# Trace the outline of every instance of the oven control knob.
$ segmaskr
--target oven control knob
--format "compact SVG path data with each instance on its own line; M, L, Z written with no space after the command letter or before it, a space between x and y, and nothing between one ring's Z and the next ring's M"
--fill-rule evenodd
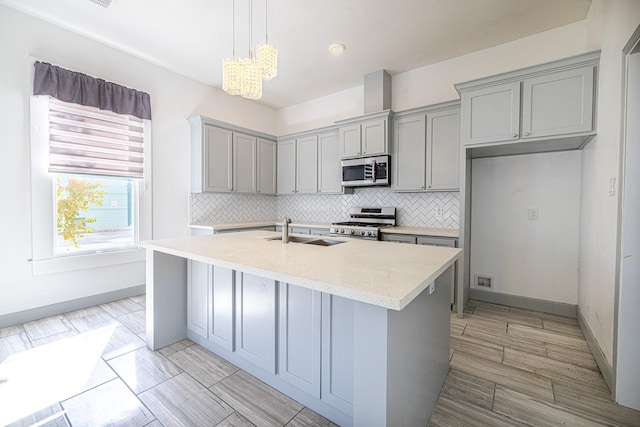
M362 236L364 236L368 233L365 231L361 231L360 234Z
M349 230L349 234L354 234L354 230Z
M340 229L339 232L341 233L345 233L345 230L344 229Z
M374 236L374 232L373 231L369 231L368 234L370 236Z

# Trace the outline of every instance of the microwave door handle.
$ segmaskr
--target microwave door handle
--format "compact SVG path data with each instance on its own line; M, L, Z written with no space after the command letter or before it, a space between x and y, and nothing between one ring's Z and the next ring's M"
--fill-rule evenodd
M371 161L372 167L372 180L375 184L376 180L376 161L374 160Z

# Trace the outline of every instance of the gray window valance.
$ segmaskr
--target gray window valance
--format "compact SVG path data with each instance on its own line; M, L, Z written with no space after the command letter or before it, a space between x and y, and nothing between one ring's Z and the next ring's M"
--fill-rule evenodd
M35 61L34 95L48 95L63 101L88 106L96 107L102 110L108 110L120 114L132 115L141 119L151 119L150 98L149 94L80 73L68 70L47 63Z

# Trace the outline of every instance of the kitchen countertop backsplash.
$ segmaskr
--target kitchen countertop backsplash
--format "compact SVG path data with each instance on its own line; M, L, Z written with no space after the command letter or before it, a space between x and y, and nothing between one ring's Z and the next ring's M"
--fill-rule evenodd
M356 188L354 194L338 195L284 195L274 196L204 193L192 193L190 199L191 223L218 223L264 221L287 216L298 221L332 222L348 220L348 208L359 206L395 206L397 210L397 225L410 227L459 228L459 192L403 193L393 192L386 188Z

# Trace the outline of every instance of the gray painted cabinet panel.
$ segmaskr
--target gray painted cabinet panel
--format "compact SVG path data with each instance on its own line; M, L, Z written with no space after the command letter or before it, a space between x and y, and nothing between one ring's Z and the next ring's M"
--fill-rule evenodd
M288 140L286 141L278 142L277 153L277 194L294 194L296 190L296 144L295 140Z
M204 161L205 187L204 191L209 192L229 192L233 190L232 175L233 141L232 132L227 130L208 125L204 125Z
M278 366L279 374L285 381L317 398L320 398L320 361L321 327L321 293L285 283L279 283L280 300L279 315L279 341Z
M459 156L460 144L459 132L460 116L459 108L454 110L437 112L427 114L427 187L432 190L453 190L457 191L459 188L459 168L460 160Z
M465 92L461 94L463 120L461 128L462 132L461 136L463 144L472 144L515 140L519 139L520 113L520 82L514 82Z
M275 142L257 138L257 192L261 194L276 194L276 167L277 159Z
M362 156L372 156L387 153L387 119L377 119L379 120L368 121L361 124L362 128L361 132L362 138Z
M345 126L339 128L340 148L340 152L341 158L354 157L361 155L361 131L360 124L353 125Z
M347 299L327 294L322 294L322 343L321 400L348 414L352 414L353 400L354 339L354 301Z
M394 164L392 168L393 179L392 180L392 188L397 191L420 190L425 190L426 168L426 123L424 113L419 115L399 118L394 120L394 150L392 160Z
M209 340L230 351L234 351L234 310L235 306L234 301L234 271L229 269L216 266L212 266L212 308L210 317L209 334Z
M187 284L187 328L197 334L205 338L207 337L208 310L209 300L210 266L207 264L195 261L189 260L187 266L188 277Z
M594 71L593 67L580 68L527 79L523 81L522 128L522 138L530 138L591 131L593 127L593 113Z
M386 241L400 243L415 244L416 242L416 236L410 235L397 234L393 234L383 233L381 237L381 241Z
M256 193L256 160L257 156L256 149L256 138L252 136L239 133L233 133L233 191L241 193Z
M270 373L275 373L276 363L276 286L275 281L249 274L238 272L236 277L235 294L235 301L236 321L235 336L236 350L239 356Z
M326 194L329 193L340 193L343 191L341 183L341 173L340 150L339 138L337 132L318 134L318 158L319 162L318 175L318 192Z
M296 151L296 175L297 181L296 188L296 192L310 194L317 193L318 185L318 139L316 135L296 139L297 146Z

